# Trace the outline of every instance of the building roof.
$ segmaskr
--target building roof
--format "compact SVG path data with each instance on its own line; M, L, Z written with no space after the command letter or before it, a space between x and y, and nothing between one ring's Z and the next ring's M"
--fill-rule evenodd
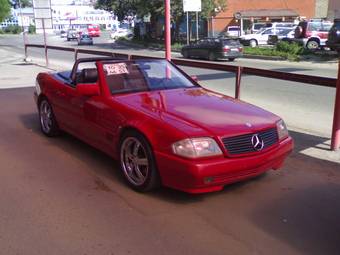
M296 11L289 9L261 9L257 10L242 10L238 12L241 13L242 17L246 18L257 17L298 17L299 15Z

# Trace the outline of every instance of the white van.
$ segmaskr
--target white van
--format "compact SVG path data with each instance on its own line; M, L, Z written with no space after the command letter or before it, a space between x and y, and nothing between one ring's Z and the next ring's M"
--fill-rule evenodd
M255 47L259 45L267 45L268 43L269 35L276 35L284 31L285 30L289 30L292 28L288 27L271 27L267 28L263 28L261 29L257 32L253 34L249 34L241 36L240 39L242 40L240 40L243 45L248 45L252 47Z
M255 33L262 29L263 28L292 28L296 26L294 23L286 22L281 22L263 23L259 22L261 23L253 23L252 27L251 28L251 33Z
M240 34L240 27L238 26L228 26L227 29L227 36L236 37L238 37Z

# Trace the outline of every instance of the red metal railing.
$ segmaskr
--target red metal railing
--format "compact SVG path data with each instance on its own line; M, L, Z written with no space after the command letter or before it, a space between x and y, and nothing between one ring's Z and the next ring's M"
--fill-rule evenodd
M214 63L209 63L201 61L196 61L176 58L172 58L172 62L178 65L185 66L222 71L234 72L236 76L235 87L235 98L240 99L241 80L242 74L254 75L263 77L299 82L314 85L336 88L336 92L334 112L331 146L332 151L340 149L340 67L338 71L338 79L307 75L268 70L237 66ZM74 48L48 45L46 46L38 44L25 44L25 54L27 57L27 51L28 47L45 48L46 59L48 59L47 54L47 49L74 52L75 59L77 59L79 53L105 56L129 59L152 58L156 58L148 56L129 54L125 54L113 52L109 50L98 50ZM45 61L48 65L48 60ZM340 66L340 59L339 61L339 68Z

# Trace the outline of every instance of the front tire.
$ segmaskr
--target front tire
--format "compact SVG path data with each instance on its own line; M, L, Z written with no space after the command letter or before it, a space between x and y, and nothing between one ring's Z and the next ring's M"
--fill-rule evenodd
M236 58L228 58L229 61L233 62L235 59Z
M185 58L189 58L189 54L188 51L184 50L182 53L182 56Z
M153 153L152 149L149 143L144 136L139 133L135 131L128 131L122 136L120 144L120 160L121 168L123 172L125 178L129 185L135 190L141 192L146 192L158 188L160 185L160 180Z
M55 118L51 104L49 102L46 98L43 98L40 103L39 106L39 115L40 125L42 133L49 137L51 137L56 136L60 134L60 130L57 122Z
M251 47L256 47L258 44L256 40L254 39L252 39L252 41L251 39L249 43Z

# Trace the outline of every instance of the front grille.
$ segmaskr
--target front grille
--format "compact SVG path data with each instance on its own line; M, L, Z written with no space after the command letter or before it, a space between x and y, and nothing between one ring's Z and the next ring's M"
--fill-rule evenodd
M227 150L228 154L233 155L258 152L254 147L251 142L253 135L257 134L259 138L263 140L264 145L262 149L263 150L273 145L278 142L278 136L276 128L272 128L256 133L247 134L233 137L231 137L223 138L222 141L226 150Z

